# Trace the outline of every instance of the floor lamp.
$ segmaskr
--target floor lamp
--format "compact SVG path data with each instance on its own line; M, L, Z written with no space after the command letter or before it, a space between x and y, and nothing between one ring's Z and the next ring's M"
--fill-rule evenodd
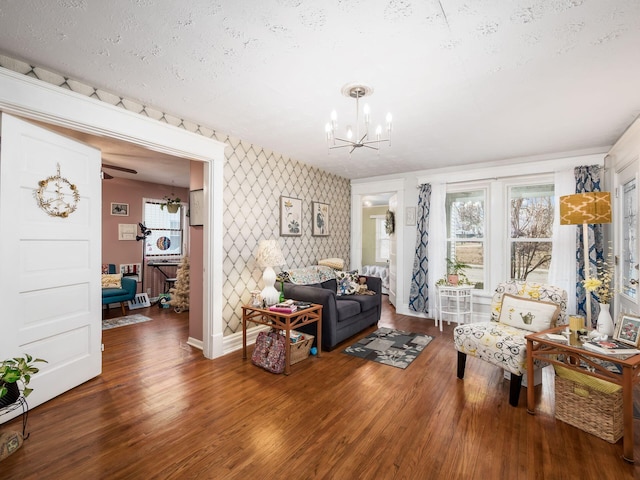
M583 247L584 275L586 281L590 278L589 246L588 237L588 225L593 224L598 224L611 223L611 199L610 192L585 192L560 197L560 225L583 225ZM591 293L586 291L585 301L586 305L587 327L591 327Z

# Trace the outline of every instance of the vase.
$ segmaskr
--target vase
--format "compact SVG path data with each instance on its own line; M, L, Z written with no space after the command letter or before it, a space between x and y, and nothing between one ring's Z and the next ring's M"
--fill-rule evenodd
M8 389L7 394L0 399L0 408L6 407L16 402L20 396L20 392L17 383L4 383L3 381L4 386Z
M609 304L599 303L600 311L598 316L596 329L600 334L604 335L613 336L614 332L614 326L612 318L610 312L609 308Z

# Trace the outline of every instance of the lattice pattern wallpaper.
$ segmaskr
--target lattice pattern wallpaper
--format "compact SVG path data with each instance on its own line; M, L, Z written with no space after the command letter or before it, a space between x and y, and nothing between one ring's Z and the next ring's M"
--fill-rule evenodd
M156 109L99 89L35 66L0 55L0 66L149 117L226 143L231 147L226 149L224 205L224 254L223 271L225 278L223 289L223 316L225 336L241 330L241 305L249 300L251 290L261 287L262 270L255 264L254 254L259 240L266 238L278 238L289 269L314 264L320 259L330 257L342 257L349 266L350 204L350 183L348 179L327 173L294 160L177 117ZM279 237L279 199L281 195L302 199L302 237ZM312 201L330 204L330 235L326 237L312 237L311 232Z

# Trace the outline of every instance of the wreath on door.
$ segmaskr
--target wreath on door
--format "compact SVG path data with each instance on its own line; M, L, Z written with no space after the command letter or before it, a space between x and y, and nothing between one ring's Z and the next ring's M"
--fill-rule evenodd
M387 234L393 234L395 230L395 221L394 212L393 212L389 210L386 212L385 225L385 229Z

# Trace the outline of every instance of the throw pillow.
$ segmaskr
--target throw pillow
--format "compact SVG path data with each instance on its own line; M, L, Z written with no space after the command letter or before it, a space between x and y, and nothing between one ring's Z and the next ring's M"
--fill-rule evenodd
M522 329L534 332L545 330L554 326L560 312L560 306L552 303L520 297L504 293L500 310L499 322L513 326Z
M340 271L336 271L337 291L337 296L348 295L352 295L356 293L358 289L359 281L359 276L357 271L350 272Z
M122 274L102 274L102 288L122 288L121 282Z
M327 266L336 270L342 270L344 267L344 260L340 258L326 258L328 259L323 259L318 261L318 265L325 266Z

